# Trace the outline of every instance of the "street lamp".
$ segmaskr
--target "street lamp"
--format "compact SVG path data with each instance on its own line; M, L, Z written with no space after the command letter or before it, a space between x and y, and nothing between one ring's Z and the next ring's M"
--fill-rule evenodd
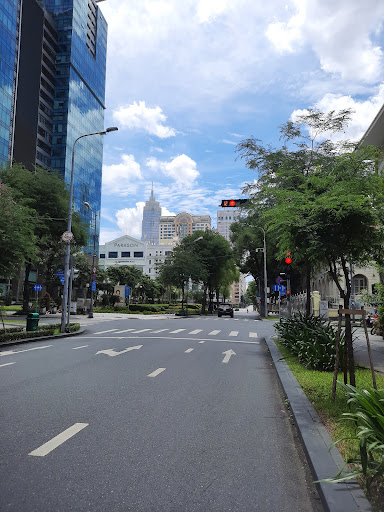
M87 209L91 211L94 215L94 224L93 245L92 267L91 277L92 275L91 284L91 291L90 304L88 317L93 319L93 287L95 271L95 267L96 247L96 226L97 212L93 212L93 210L89 202L83 202Z
M67 316L68 300L68 278L70 258L70 243L73 237L71 232L72 210L73 192L74 170L74 160L76 143L82 138L95 135L104 135L110 132L119 130L117 127L109 127L104 131L85 134L80 136L75 139L72 150L71 172L70 181L69 200L68 217L67 230L62 237L63 241L67 243L65 258L64 273L64 282L63 301L62 312L61 327L60 331L65 333ZM70 308L68 309L68 317L70 313Z
M268 318L268 309L267 296L268 292L267 287L267 263L266 244L265 231L262 227L258 227L258 229L262 230L263 234L263 247L262 251L264 254L264 297L265 307L264 311L265 315L265 318Z

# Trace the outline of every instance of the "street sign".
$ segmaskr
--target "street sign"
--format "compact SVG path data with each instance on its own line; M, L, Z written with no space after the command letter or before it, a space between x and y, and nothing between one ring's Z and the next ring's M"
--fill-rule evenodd
M93 273L95 274L97 270L96 267L93 267Z
M283 280L281 276L280 276L276 278L276 282L279 286Z
M95 273L92 277L92 279L95 283L96 279L96 277Z
M61 237L62 241L66 243L70 243L72 241L73 237L73 233L69 231L65 231L62 235Z
M125 297L129 297L130 295L130 286L125 286Z
M286 291L286 287L283 285L273 285L273 291L285 292Z
M95 291L96 289L96 282L92 282L92 288L91 286L92 291Z
M60 276L59 278L62 285L64 285L64 276Z
M64 270L57 270L55 273L55 274L57 277L64 276Z
M35 284L33 288L35 292L36 291L42 291L43 287L43 285L41 284Z

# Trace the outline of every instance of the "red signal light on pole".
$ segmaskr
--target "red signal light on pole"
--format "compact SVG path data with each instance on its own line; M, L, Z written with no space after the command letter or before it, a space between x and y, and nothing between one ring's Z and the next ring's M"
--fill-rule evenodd
M287 257L286 259L285 257L285 261L287 264L291 264L292 263L292 259L289 257Z

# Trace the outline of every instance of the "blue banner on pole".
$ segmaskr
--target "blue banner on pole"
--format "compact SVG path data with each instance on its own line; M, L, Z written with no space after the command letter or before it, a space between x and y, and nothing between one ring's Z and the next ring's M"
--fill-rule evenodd
M43 287L43 285L41 284L35 284L34 287L34 291L42 291Z
M129 297L130 295L130 286L125 286L125 297Z
M92 282L92 289L91 287L92 291L94 291L96 290L96 282Z
M286 292L286 287L283 285L273 285L273 291Z

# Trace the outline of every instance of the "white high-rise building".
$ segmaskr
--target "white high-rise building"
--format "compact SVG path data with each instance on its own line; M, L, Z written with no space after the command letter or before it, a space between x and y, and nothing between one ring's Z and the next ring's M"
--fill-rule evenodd
M230 242L230 225L238 220L240 216L240 208L234 208L228 207L230 208L222 208L217 211L217 231L225 238Z

